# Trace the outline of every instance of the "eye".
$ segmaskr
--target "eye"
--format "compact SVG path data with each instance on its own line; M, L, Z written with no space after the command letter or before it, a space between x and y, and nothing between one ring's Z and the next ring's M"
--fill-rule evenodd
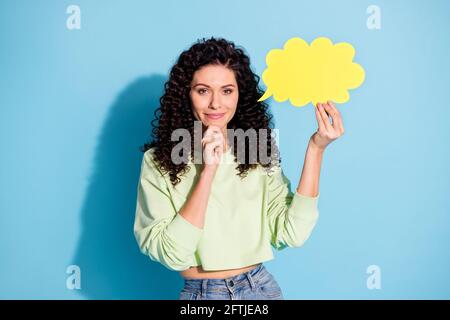
M200 88L197 92L200 94L202 94L207 90L203 88L201 90Z
M230 94L234 91L231 89L226 89L223 91L227 93L225 94Z

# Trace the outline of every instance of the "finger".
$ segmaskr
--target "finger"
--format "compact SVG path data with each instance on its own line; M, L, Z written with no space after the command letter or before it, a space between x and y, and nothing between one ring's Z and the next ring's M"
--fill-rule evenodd
M220 145L219 147L214 148L214 150L216 154L219 158L220 160L220 158L223 153L223 149Z
M213 135L215 138L222 139L223 137L223 136L222 132L218 131L220 132L214 132Z
M208 137L212 137L216 139L217 138L223 138L223 134L221 132L217 132L213 131L215 132L209 132L204 135L203 138Z
M213 148L216 147L217 145L221 145L221 143L217 141L213 141L209 143L208 142L205 146L205 149L208 148L208 151L212 146Z
M210 135L206 135L202 138L202 142L209 142L213 141L215 137L211 134Z
M202 141L202 142L207 143L209 143L213 141L218 141L223 142L224 139L222 135L217 133L216 133L214 134L213 134L203 138Z
M214 142L210 143L205 146L205 152L206 150L207 154L214 155L215 153L215 149L217 148L221 148L222 146L223 145L219 142Z
M325 109L327 112L327 113L331 115L333 123L332 124L333 128L337 131L339 131L341 130L339 122L340 122L340 114L336 107L333 108L330 103L330 101L328 101L325 105Z
M332 101L328 101L328 105L335 111L335 114L337 114L337 118L336 121L338 129L342 132L344 132L343 121L342 122L342 117L339 111L336 107L334 103Z
M202 141L202 146L205 146L205 144L209 143L215 140L214 139L212 136L204 136L206 137L202 138L201 143Z
M331 127L335 130L337 131L338 129L336 121L337 120L336 117L335 111L326 103L324 103L323 106L326 113L330 118L331 116Z
M330 122L329 117L324 108L323 104L319 103L319 109L321 117L325 125L326 130L331 132L333 129L333 128Z
M222 132L219 130L213 129L215 130L208 130L210 129L206 130L203 136L203 137L210 136L214 136L218 135L219 136L223 136Z
M317 103L315 109L315 113L319 128L320 131L322 131L326 129L325 125L322 118L320 114L319 107L319 103Z
M210 125L205 132L205 134L208 133L222 132L221 131L219 127L214 125Z
M221 135L217 134L213 134L213 135L208 136L202 139L203 140L205 140L205 143L217 143L222 142L223 144L223 137Z

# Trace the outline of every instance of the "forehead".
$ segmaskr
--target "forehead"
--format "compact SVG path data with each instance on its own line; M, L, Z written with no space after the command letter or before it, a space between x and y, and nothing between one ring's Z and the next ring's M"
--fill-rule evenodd
M193 86L197 83L202 83L206 84L210 86L222 86L228 84L236 84L236 81L234 73L232 70L222 65L208 65L201 68L194 73L193 80Z

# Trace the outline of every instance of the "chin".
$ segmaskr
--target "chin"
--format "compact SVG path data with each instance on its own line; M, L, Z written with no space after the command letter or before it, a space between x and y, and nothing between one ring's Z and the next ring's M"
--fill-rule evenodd
M215 120L211 119L204 119L203 124L206 126L214 125L219 127L222 128L227 125L227 121L226 121L222 119Z

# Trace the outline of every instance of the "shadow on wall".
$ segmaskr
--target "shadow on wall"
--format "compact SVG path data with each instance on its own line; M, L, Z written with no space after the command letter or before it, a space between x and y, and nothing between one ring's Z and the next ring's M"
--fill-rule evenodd
M124 89L110 109L98 141L92 172L82 209L82 232L73 262L81 268L81 285L80 294L86 299L177 299L183 283L182 277L177 272L167 269L159 263L151 261L149 257L141 253L133 234L133 228L136 205L137 187L143 154L138 148L150 138L151 124L155 110L159 105L159 98L163 91L165 77L158 75L139 78Z

